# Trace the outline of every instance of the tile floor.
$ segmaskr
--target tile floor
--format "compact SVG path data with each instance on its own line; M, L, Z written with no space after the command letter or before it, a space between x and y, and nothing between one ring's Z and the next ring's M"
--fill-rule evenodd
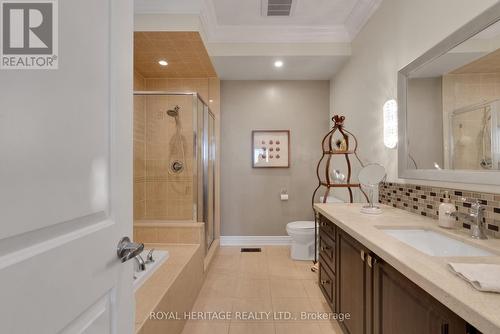
M289 258L289 247L274 246L272 247L262 247L262 253L241 253L239 247L222 247L214 260L208 273L203 287L193 308L193 312L231 312L232 320L188 320L182 334L309 334L313 333L324 334L342 334L337 322L328 320L305 320L300 318L301 312L331 312L322 295L317 283L316 274L310 271L311 261L294 261ZM233 319L237 312L287 312L298 320L276 319L272 318L259 320Z

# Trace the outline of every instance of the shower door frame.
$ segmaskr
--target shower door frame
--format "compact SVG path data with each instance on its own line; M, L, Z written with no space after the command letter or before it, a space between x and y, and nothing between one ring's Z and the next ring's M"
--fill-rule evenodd
M204 105L203 113L201 122L203 129L201 132L203 136L200 140L200 147L202 152L201 156L202 166L202 174L200 178L202 183L202 201L201 216L205 226L205 250L207 253L215 239L215 175L216 157L215 130L215 116L211 111L208 105L200 98ZM210 212L208 207L210 204L210 196L209 192L212 196L211 229L212 234L209 242L208 236L210 221ZM212 189L210 190L210 176L212 179ZM212 129L210 132L210 119L212 122ZM209 165L212 162L212 168L211 173ZM205 169L207 178L205 175Z
M215 144L215 116L208 104L197 92L189 91L134 91L133 96L173 96L177 95L192 96L193 100L192 117L193 145L193 161L192 165L193 189L193 209L192 220L195 222L203 222L205 225L205 249L207 252L216 237L215 232L215 210L216 206L215 187L216 182L215 173L217 160L215 158L217 148ZM212 222L213 240L209 245L206 237L208 221L204 221L205 216L208 218L208 212L203 204L208 203L208 176L206 181L207 185L205 188L205 180L203 177L203 171L204 165L203 156L204 142L205 111L207 111L207 115L212 118L214 126L212 135L213 139L212 153L213 157L213 166L212 170L213 178ZM203 103L203 111L200 116L198 112L198 103ZM206 120L208 126L208 117ZM205 215L205 209L207 214Z

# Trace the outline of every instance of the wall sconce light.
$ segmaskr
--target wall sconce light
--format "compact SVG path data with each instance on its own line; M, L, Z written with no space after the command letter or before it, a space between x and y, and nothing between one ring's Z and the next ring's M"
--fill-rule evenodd
M383 106L383 116L384 126L383 130L384 138L384 145L388 148L392 149L396 148L398 141L398 117L397 113L398 109L396 100L390 99L385 102Z

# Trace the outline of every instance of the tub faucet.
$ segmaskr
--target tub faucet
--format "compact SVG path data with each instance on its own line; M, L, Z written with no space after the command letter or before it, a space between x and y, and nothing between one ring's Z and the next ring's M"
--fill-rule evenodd
M457 211L449 213L450 216L455 217L461 218L471 223L471 237L475 239L479 239L483 240L488 238L486 234L486 224L484 220L484 212L486 208L477 200L471 204L471 207L468 213L462 213Z
M145 262L147 263L151 263L155 262L155 259L153 257L153 253L155 249L153 248L148 252Z
M144 260L140 254L134 257L134 258L138 265L139 271L145 271L146 269L146 265Z

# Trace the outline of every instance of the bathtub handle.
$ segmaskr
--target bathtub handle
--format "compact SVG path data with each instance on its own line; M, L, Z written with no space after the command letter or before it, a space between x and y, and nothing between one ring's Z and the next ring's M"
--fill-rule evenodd
M137 256L142 252L144 248L144 244L142 243L137 243L131 242L130 238L126 237L123 237L119 242L117 248L117 255L118 257L121 261L123 263Z
M146 263L151 263L155 262L154 258L153 257L153 253L155 249L153 247L148 253L146 259Z

